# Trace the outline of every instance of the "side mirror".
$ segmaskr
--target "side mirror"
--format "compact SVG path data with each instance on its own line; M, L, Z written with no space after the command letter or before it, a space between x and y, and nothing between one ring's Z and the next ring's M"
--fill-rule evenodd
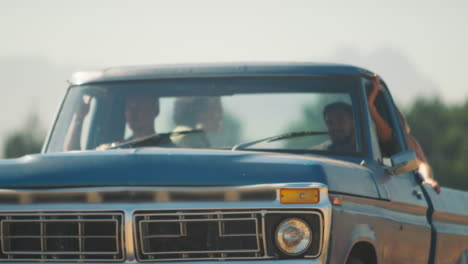
M391 160L392 164L391 171L392 174L401 174L416 170L419 166L419 163L417 159L416 153L412 150L408 150L396 154L392 156L391 155Z

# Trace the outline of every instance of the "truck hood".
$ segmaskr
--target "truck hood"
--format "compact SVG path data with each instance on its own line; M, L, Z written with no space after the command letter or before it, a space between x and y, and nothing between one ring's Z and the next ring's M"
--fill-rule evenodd
M345 192L352 190L353 193L376 194L375 184L366 169L353 163L324 158L319 156L310 156L276 153L241 151L207 150L153 148L143 148L139 149L131 149L100 151L88 151L30 155L18 159L0 160L0 188L7 189L52 188L75 187L130 186L236 186L262 184L291 183L322 183L329 186L330 190Z
M0 188L37 188L91 186L231 186L293 182L315 182L326 183L323 170L318 162L301 158L297 156L280 154L202 150L185 150L175 149L146 148L140 149L76 152L30 155L17 159L0 161Z

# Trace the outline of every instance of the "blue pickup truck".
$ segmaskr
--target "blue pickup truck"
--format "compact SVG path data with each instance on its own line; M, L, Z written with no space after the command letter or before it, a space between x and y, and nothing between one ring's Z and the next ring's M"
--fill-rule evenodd
M418 164L414 151L409 150L398 114L390 93L382 79L376 103L379 113L393 131L391 144L381 143L366 101L374 74L368 70L348 65L301 63L167 65L111 68L100 71L76 72L70 80L68 90L40 154L0 161L0 262L57 263L188 263L325 263L369 264L378 263L468 263L468 193L446 188L439 194L421 182L416 171Z

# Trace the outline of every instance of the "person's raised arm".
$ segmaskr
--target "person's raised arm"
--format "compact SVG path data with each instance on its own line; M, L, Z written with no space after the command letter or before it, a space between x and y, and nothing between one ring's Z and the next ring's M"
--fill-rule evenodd
M423 150L419 143L410 133L405 124L403 124L405 127L405 136L408 144L408 148L416 152L417 158L419 164L418 171L424 178L422 183L429 185L438 193L440 193L440 187L437 181L434 179L432 169L429 164L426 158ZM379 80L377 74L374 77L372 90L368 98L368 103L370 112L373 119L376 125L377 132L381 143L385 143L390 142L393 136L393 132L391 127L388 124L382 117L378 111L375 105L375 100L378 95L379 89ZM403 116L401 121L404 123Z
M92 97L87 98L83 98L77 110L73 115L69 130L65 139L64 147L64 151L79 150L81 149L80 142L84 118L85 118L89 111L90 104Z
M375 123L379 139L381 143L385 143L390 141L392 138L393 133L392 129L382 117L378 111L375 104L375 100L378 95L379 91L379 79L377 75L374 76L372 91L368 97L368 104L371 115Z

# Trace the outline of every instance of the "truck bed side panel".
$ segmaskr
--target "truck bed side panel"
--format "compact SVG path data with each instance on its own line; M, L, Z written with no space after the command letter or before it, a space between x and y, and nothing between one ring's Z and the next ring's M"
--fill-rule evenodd
M437 233L436 238L436 246L435 263L464 263L463 258L468 256L468 193L461 191L448 188L442 188L441 194L437 195L431 188L425 186L425 187L430 196L434 206L434 213L432 217L433 225Z

